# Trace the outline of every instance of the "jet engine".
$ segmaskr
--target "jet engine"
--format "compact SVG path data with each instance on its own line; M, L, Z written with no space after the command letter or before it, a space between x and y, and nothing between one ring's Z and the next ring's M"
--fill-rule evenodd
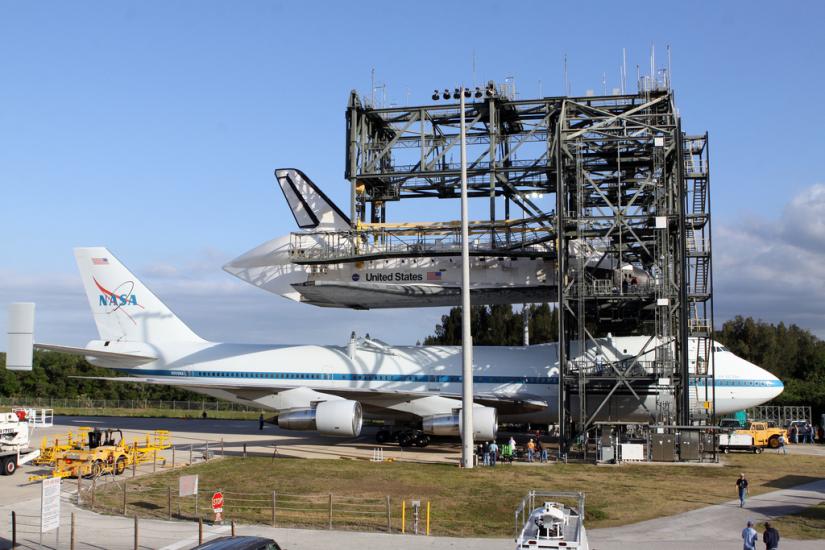
M460 410L458 413L435 415L423 418L423 432L430 435L454 436L458 436L462 435L462 421L463 415ZM498 426L496 409L491 407L473 407L473 435L474 439L483 439L487 440L496 438Z
M277 420L279 427L289 430L317 431L321 434L348 437L355 437L359 435L362 427L363 417L361 406L359 402L351 400L320 401L316 406L309 408L288 409L280 412Z

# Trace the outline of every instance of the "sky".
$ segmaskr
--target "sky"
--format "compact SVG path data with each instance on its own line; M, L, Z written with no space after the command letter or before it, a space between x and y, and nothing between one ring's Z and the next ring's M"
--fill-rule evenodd
M269 239L296 229L271 172L278 167L300 167L338 204L348 204L348 186L344 177L344 114L350 89L370 95L372 70L385 104L428 104L433 89L514 78L521 97L562 94L565 55L573 96L600 89L606 74L608 91L617 85L624 47L632 81L637 64L647 68L652 45L661 65L670 46L673 89L686 132L710 134L716 325L737 314L797 324L825 337L825 178L818 164L825 150L824 117L818 102L825 84L823 67L825 3L796 1L791 8L772 2L591 2L584 8L558 2L299 2L257 1L31 2L0 0L0 308L15 300L37 302L37 340L79 346L96 336L71 251L74 246L106 245L202 337L219 341L344 343L353 329L395 343L413 343L431 333L445 309L338 311L293 303L240 282L220 269L225 262ZM0 314L0 332L5 332L5 313Z

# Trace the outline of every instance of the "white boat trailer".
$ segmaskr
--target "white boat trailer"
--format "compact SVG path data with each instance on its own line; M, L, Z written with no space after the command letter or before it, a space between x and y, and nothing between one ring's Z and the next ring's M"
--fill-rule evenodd
M584 523L584 492L552 492L530 491L515 511L516 550L565 549L589 550Z

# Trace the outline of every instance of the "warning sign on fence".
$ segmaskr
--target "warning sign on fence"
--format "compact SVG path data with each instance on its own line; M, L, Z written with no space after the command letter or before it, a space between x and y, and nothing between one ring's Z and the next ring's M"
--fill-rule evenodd
M47 478L42 481L41 490L41 534L59 528L60 520L60 502L61 478Z
M179 479L179 497L192 496L197 496L198 490L198 474L193 475L181 476Z
M224 498L222 492L218 491L213 494L212 499L212 505L213 511L215 515L215 521L222 521L223 506L224 502Z

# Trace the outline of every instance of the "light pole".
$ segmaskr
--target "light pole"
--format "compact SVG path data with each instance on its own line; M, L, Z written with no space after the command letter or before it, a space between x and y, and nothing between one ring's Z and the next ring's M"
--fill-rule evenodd
M469 220L468 209L465 110L465 89L461 86L460 93L460 150L461 172L461 231L462 253L462 281L461 285L462 303L462 455L462 464L464 468L473 468L474 443L473 404L473 370L472 366L473 350L471 328L470 275L469 256L469 231L468 226Z
M470 277L469 252L469 227L467 176L466 129L465 99L470 97L481 98L483 94L480 88L476 86L474 94L463 86L455 89L451 98L460 100L460 122L461 198L461 237L462 277L461 286L462 308L462 406L461 423L462 445L462 459L461 463L464 468L473 468L474 445L473 398L473 352L471 324ZM487 97L493 97L497 94L492 82L487 85L485 92ZM431 98L435 101L441 97L437 88ZM449 89L444 89L443 100L450 99Z

